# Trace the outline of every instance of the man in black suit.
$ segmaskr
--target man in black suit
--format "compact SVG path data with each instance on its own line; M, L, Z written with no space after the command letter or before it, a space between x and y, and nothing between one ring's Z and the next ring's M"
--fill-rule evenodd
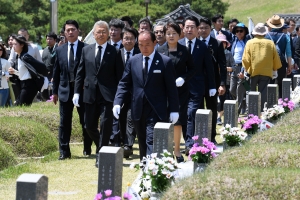
M73 99L74 106L80 106L78 102L80 96L83 96L83 102L85 106L85 121L86 129L89 135L95 143L97 148L96 167L98 167L98 153L101 147L109 145L109 140L112 130L112 126L113 116L111 111L113 107L113 100L117 89L118 81L122 75L122 71L120 67L116 65L117 55L117 51L115 47L107 43L109 32L108 24L104 21L99 21L94 24L93 32L96 43L86 46L82 50L82 54L75 82L75 89ZM100 127L100 131L99 133L98 126L100 116L101 116ZM78 95L83 92L83 95Z
M215 78L211 55L206 45L195 37L199 34L198 33L199 22L197 18L193 16L185 17L184 24L184 28L185 38L179 40L179 43L187 47L191 51L196 71L195 75L191 79L189 82L189 87L190 93L188 107L188 115L186 133L183 125L183 134L185 138L185 142L186 150L185 152L188 156L190 148L194 145L192 138L194 136L195 128L195 115L197 110L203 104L205 91L205 77L208 77L208 88L210 96L215 96L216 92Z
M69 145L71 133L72 125L72 115L74 106L72 102L72 98L74 93L74 82L76 77L76 73L79 63L81 55L81 51L84 46L84 43L78 40L79 29L78 23L74 20L69 20L65 22L64 28L65 34L68 42L56 48L56 58L53 71L53 101L55 105L59 99L60 120L59 133L59 143L60 155L59 160L63 160L71 157L71 154ZM91 147L92 141L86 132L84 125L84 106L77 108L83 132L84 147L83 151L84 155L91 155Z
M124 101L124 103L120 113L119 120L117 135L114 135L114 138L122 139L124 147L124 157L127 158L133 153L132 148L136 135L131 117L131 110L130 106L131 102L131 95L129 96ZM124 71L126 63L128 62L129 58L130 58L135 55L140 53L140 50L136 47L134 47L137 36L137 34L135 30L134 29L125 27L123 30L121 35L122 39L122 43L124 47L119 50L121 51L118 51L118 55L117 64L118 66L122 67L122 71Z
M140 157L141 161L144 156L151 154L153 149L153 133L154 127L157 122L166 122L170 120L173 124L178 120L179 114L178 115L179 109L178 95L175 80L175 71L171 59L159 53L154 50L156 44L154 32L144 31L139 36L138 40L141 53L134 56L128 60L123 76L119 83L117 93L114 100L114 105L113 112L115 117L119 119L120 110L125 100L132 90L131 112L132 118L134 122L134 126L137 133L139 143Z
M216 38L216 37L219 33L220 32L226 36L227 42L228 40L231 44L232 42L232 38L231 34L230 34L226 31L222 30L222 29L224 25L224 16L223 16L219 14L218 14L214 16L213 16L211 21L212 21L214 27L215 28L211 30L210 35L211 37Z
M221 96L225 94L226 88L225 86L226 82L227 71L226 70L226 58L224 52L224 48L222 42L219 41L214 38L210 37L210 35L211 23L209 19L205 18L201 18L200 21L200 40L205 43L208 48L209 49L212 56L212 61L214 69L215 79L215 84L217 89L218 87L218 92L213 96L209 96L209 91L207 87L208 85L208 81L210 77L207 77L206 82L205 100L206 104L206 108L211 110L212 112L212 127L211 140L212 142L216 142L215 138L216 134L217 113L218 95ZM204 104L203 103L202 108L204 108Z
M123 48L121 37L121 33L125 25L123 21L119 19L112 19L109 23L109 30L110 40L107 42L112 45L117 49L119 49Z

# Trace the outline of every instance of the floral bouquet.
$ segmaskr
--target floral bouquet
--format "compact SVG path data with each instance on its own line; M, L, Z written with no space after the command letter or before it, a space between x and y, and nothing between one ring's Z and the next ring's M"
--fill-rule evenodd
M221 138L222 138L225 143L229 146L237 146L244 142L247 136L247 133L244 132L239 129L240 128L235 127L231 127L231 125L227 124L226 125L226 126L220 129Z
M130 167L132 168L133 166L138 169L143 169L142 179L140 185L139 192L138 192L142 199L149 198L153 192L160 193L165 191L170 186L172 182L174 182L178 175L176 170L178 169L177 162L173 158L172 154L165 150L164 150L161 158L158 158L156 153L151 154L150 156L144 157L139 166L134 164Z
M268 110L265 106L264 111L262 115L262 119L269 121L274 120L276 120L283 116L285 113L285 111L283 107L279 105L275 105L271 108L268 108Z
M94 199L95 200L102 200L102 199L103 197L103 199L104 200L122 200L122 198L118 196L112 197L111 198L112 190L105 190L104 193L106 197L106 199L105 197L104 199L102 194L101 192L96 195Z
M278 106L282 106L285 112L285 113L289 113L289 112L294 110L295 106L294 102L290 100L290 102L288 98L283 99L282 98L278 99Z
M199 145L199 143L194 143L193 147L190 149L188 159L191 160L196 163L209 163L212 159L216 157L216 154L211 150L215 150L217 149L213 142L211 142L207 139L209 138L202 138L202 146ZM192 140L197 141L199 137L198 135L191 138L194 139Z
M239 119L239 123L243 124L242 125L242 127L247 134L254 134L258 131L259 125L260 125L262 121L258 116L251 114L247 115L249 116Z

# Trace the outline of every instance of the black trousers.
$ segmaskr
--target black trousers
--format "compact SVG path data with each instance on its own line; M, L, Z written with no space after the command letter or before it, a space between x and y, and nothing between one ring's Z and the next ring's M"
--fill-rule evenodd
M29 106L33 103L32 102L38 91L37 87L34 80L30 79L26 79L28 80L21 80L20 85L21 83L21 88L20 93L16 101L16 104L14 105L21 106Z
M98 154L102 146L108 146L109 142L110 136L112 132L113 112L112 113L113 103L109 102L104 99L101 93L99 88L97 86L96 94L96 98L95 102L91 104L87 103L85 103L85 123L87 132L96 145L96 153ZM99 119L100 121L100 132L98 129Z
M74 93L74 86L70 84L70 91L68 101L66 102L59 101L60 120L59 133L59 146L60 154L63 155L68 156L71 154L69 144L71 135L72 127L72 118L74 106L72 100ZM87 151L87 153L91 152L92 139L89 136L84 126L84 111L85 113L84 105L82 99L82 95L80 95L79 103L80 107L76 107L79 116L81 127L82 125L82 132L84 147L84 151Z
M159 121L163 121L166 122L166 120L160 120L159 118L148 102L144 103L141 119L137 121L133 121L134 125L137 134L139 146L140 161L141 160L147 155L149 155L154 152L153 151L153 133L155 124Z

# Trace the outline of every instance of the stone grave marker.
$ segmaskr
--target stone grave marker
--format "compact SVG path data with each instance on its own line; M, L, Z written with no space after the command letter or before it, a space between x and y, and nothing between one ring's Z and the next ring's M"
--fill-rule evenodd
M261 115L261 96L260 92L258 92L250 91L248 94L248 114L251 114L259 116Z
M224 105L224 127L226 124L230 124L232 128L233 127L237 127L238 125L238 104L236 100L225 100Z
M48 177L47 177L42 174L33 174L25 173L21 175L20 175L17 180L16 193L16 200L47 200L48 194Z
M207 109L199 109L196 111L195 124L195 135L198 135L199 137L197 142L200 144L202 144L202 138L207 138L211 141L212 120L212 111Z
M153 141L153 153L157 153L157 156L160 157L162 156L159 154L163 153L164 148L165 149L172 154L173 150L174 129L174 125L171 123L166 123L159 122L154 125Z
M123 153L123 148L119 147L104 146L100 149L99 153L99 157L98 178L98 193L102 192L102 195L104 191L109 189L113 191L111 196L122 196L122 187L123 157L124 151Z
M273 106L274 105L278 104L278 85L276 84L268 84L267 89L267 108L272 108Z
M291 78L283 78L282 85L282 99L288 98L290 101L291 95L291 91L290 87L291 83Z
M297 74L293 76L293 89L292 87L293 91L297 86L300 86L300 74Z

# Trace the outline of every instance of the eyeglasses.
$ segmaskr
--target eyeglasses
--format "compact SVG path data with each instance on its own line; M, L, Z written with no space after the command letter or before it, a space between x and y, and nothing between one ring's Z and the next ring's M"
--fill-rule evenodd
M160 31L154 31L155 34L162 33L160 34L164 34L163 30L158 30Z
M131 38L127 37L129 38L126 37L122 39L125 41L134 41L135 39L136 38Z
M243 33L245 31L240 29L235 31L237 33Z
M198 29L203 30L207 30L212 28L209 27L201 27Z

